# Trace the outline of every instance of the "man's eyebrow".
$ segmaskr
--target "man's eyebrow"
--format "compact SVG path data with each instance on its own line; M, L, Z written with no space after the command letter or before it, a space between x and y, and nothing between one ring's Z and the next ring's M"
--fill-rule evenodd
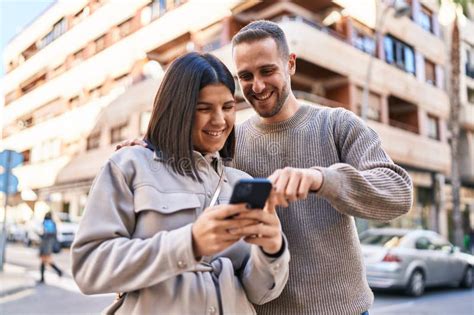
M277 66L278 65L271 63L273 64L265 64L258 67L258 69L272 68L276 68ZM246 70L242 70L238 72L237 75L240 76L244 74L250 73L250 71Z
M266 64L264 65L263 65L259 67L260 69L265 68L274 68L278 66L275 64Z

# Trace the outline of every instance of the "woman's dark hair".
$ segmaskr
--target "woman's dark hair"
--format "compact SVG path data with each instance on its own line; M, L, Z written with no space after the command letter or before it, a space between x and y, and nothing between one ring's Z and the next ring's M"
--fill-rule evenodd
M235 91L235 83L232 75L226 66L217 58L209 54L203 54L192 52L177 58L168 68L155 97L153 110L146 134L146 139L160 152L161 156L172 169L179 174L188 176L201 181L197 171L196 163L193 157L192 130L194 123L195 112L200 90L209 85L222 84L228 88L233 96ZM222 159L226 161L233 160L235 145L235 132L233 128L223 147L219 152Z
M47 212L44 216L44 220L52 220L52 214L51 212Z

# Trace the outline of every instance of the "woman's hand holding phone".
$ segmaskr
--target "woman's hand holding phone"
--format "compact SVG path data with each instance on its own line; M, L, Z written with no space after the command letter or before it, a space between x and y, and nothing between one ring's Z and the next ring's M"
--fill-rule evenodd
M242 236L229 233L230 230L238 229L257 224L256 220L251 218L247 219L229 219L229 217L239 217L252 211L247 208L245 204L224 204L208 208L197 218L192 227L193 249L195 257L199 260L203 256L209 256L220 252L240 240Z
M238 237L239 239L244 236L244 240L248 243L257 245L261 247L266 254L275 254L279 252L283 243L281 225L275 208L277 200L273 191L267 201L263 210L255 209L241 213L236 217L228 221L237 221L241 220L247 223L254 221L257 224L244 224L240 227L229 229L229 233Z

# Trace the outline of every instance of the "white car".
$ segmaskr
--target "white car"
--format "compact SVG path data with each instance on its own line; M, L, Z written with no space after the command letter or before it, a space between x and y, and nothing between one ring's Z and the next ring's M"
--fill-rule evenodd
M362 233L360 237L369 286L373 288L403 288L407 294L413 296L422 296L426 287L449 285L471 288L473 283L474 256L467 254L461 253L459 249L451 244L438 233L427 230L415 230L385 228L381 229L370 229Z

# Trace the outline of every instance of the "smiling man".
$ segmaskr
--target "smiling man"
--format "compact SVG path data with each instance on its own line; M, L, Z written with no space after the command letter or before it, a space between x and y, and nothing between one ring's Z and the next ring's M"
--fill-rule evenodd
M296 72L296 56L290 52L284 33L277 24L267 21L256 21L241 29L233 38L233 58L244 97L258 114L237 127L235 166L255 177L270 177L281 198L291 202L288 207L277 210L292 253L292 259L288 284L279 298L257 308L258 314L361 314L366 312L373 303L373 295L367 284L357 233L353 217L388 221L409 211L412 200L412 185L408 174L393 162L382 149L379 137L354 114L348 110L301 105L295 97L291 89L291 76Z

